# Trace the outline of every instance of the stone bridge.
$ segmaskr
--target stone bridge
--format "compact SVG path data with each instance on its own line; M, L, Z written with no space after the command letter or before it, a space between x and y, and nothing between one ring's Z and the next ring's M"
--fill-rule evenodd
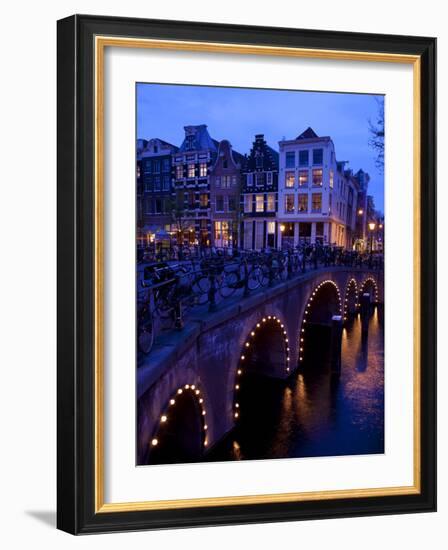
M211 313L198 310L181 331L171 331L159 339L143 364L138 368L137 393L137 464L169 462L173 452L184 461L196 460L229 432L238 420L239 412L238 394L242 378L256 365L258 373L275 378L286 379L306 360L308 340L316 327L331 326L333 316L340 315L343 321L359 307L361 295L369 294L371 303L383 302L383 272L371 271L365 268L331 267L310 272L268 288L260 289L246 298L231 298L220 304L219 310Z

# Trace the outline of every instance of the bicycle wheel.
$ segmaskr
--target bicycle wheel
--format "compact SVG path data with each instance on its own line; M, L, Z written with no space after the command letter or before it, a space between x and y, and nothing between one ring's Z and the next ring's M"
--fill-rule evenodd
M222 282L219 289L220 295L224 298L230 297L236 290L239 286L240 278L236 271L231 271L223 273Z
M248 286L249 290L256 290L261 285L262 275L263 275L260 266L256 266L251 269L250 270L248 276Z

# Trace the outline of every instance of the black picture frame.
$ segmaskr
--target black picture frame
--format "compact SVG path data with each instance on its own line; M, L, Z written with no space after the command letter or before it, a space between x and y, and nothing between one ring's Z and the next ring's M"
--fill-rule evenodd
M58 390L57 525L59 529L76 534L134 530L346 517L435 511L436 507L436 124L436 38L263 27L77 15L57 21L58 73L57 80L58 102L57 110L58 246ZM95 458L94 323L95 307L94 284L95 248L94 167L95 163L94 90L94 39L96 35L241 44L414 55L419 56L421 64L421 199L420 324L421 346L421 464L420 493L416 494L221 506L95 513Z

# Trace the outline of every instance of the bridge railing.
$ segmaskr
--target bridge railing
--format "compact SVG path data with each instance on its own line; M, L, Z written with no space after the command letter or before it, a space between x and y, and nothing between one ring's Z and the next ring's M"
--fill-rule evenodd
M271 287L280 282L323 267L341 266L374 270L383 270L383 258L381 254L362 254L333 246L303 244L297 247L284 250L269 250L257 251L235 250L223 252L210 249L207 254L197 257L174 261L161 261L141 264L138 281L139 287L137 305L137 326L139 351L146 354L151 350L155 337L165 330L174 328L182 331L185 318L192 309L208 305L208 310L213 311L232 297L246 297L261 287Z

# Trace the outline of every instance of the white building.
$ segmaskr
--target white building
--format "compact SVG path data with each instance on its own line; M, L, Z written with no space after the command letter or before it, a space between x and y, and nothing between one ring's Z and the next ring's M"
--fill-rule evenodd
M334 244L351 249L356 220L357 192L357 182L350 171L344 170L344 162L337 161L333 142L330 137L318 137L312 129L308 128L294 140L279 141L278 228L278 246L296 246L300 242Z

